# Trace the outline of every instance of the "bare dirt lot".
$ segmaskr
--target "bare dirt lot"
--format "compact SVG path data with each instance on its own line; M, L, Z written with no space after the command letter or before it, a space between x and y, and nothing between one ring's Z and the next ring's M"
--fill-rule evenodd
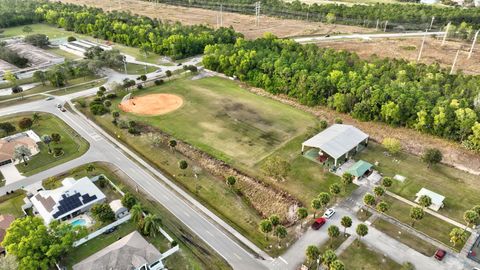
M173 111L181 107L183 103L183 99L177 95L167 94L153 94L149 95L137 97L127 100L121 103L119 106L124 112L129 112L141 115L160 115L168 113Z
M416 62L422 42L422 38L405 38L403 39L375 39L368 41L353 40L343 41L323 41L317 44L321 47L327 47L339 50L344 50L356 52L361 58L368 58L374 55L381 57L404 59ZM438 63L443 67L450 69L454 60L457 50L461 49L458 58L455 71L462 70L466 74L480 74L480 45L477 44L477 49L473 51L472 57L467 59L471 44L457 41L446 41L443 47L441 45L442 41L434 38L427 38L425 43L420 62L428 64Z
M374 31L371 29L353 26L339 25L329 25L321 23L296 20L291 20L262 16L259 27L255 26L255 16L223 12L223 26L233 26L235 30L244 34L246 38L254 38L261 37L266 32L270 32L279 37L284 37L315 34L352 33L365 33ZM217 16L219 12L211 10L195 8L188 8L161 4L157 4L139 0L100 1L94 0L59 0L62 2L88 5L102 8L107 11L120 9L134 13L164 20L177 21L187 25L202 24L206 24L216 28L217 22Z

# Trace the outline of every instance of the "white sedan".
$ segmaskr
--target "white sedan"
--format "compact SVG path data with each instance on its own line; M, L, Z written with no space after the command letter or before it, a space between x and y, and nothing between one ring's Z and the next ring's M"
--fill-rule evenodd
M330 209L327 209L323 216L323 217L328 219L332 217L335 213L335 210L332 208L328 208Z

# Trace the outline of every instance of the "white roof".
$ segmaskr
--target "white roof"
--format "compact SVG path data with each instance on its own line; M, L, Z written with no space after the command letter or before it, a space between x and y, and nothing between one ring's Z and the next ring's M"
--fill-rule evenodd
M113 201L109 203L109 205L114 213L117 213L119 211L124 211L128 209L122 205L121 200L116 199L118 200L113 200Z
M434 205L443 205L443 200L444 202L445 197L439 194L429 190L425 188L422 188L416 195L418 200L421 196L426 195L431 198L433 206Z
M53 220L62 218L74 212L85 208L105 199L105 195L88 177L84 177L76 181L72 178L67 178L62 181L63 186L53 190L44 190L40 191L30 199L32 203L44 220L47 225Z
M301 145L311 147L318 148L332 157L336 159L340 157L354 148L360 143L368 138L369 136L354 126L341 124L334 124L318 134L304 142Z

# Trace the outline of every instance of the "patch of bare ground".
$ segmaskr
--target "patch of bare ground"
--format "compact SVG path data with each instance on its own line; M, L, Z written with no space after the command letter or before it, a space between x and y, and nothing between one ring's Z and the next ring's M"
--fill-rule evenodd
M343 25L332 25L315 22L309 22L301 20L297 20L283 19L265 16L261 17L259 27L255 26L255 16L224 12L223 15L223 25L227 27L232 26L235 30L244 34L246 38L257 38L263 36L264 33L269 32L279 37L284 37L315 34L348 33L362 33L373 32L373 29ZM178 21L185 25L204 24L213 27L217 27L217 19L218 11L196 8L190 8L161 4L138 0L99 1L95 0L60 0L60 2L68 3L81 4L102 8L106 11L113 10L120 10L129 11L133 13L163 20Z
M371 139L380 143L386 137L391 137L396 138L401 141L404 150L415 155L420 155L428 148L437 148L441 150L443 154L443 158L442 162L459 169L476 175L480 175L480 155L472 152L464 148L458 143L440 138L427 134L421 133L411 129L400 127L394 127L378 122L363 122L355 119L348 115L339 113L323 106L308 107L300 104L295 100L285 96L279 96L271 94L262 89L249 87L242 83L243 87L256 94L263 96L268 97L310 113L320 118L333 123L336 118L341 118L345 124L355 125L370 135Z
M321 42L317 44L318 46L332 48L338 50L343 50L355 52L362 58L367 59L375 55L381 58L390 58L405 59L411 61L416 61L418 56L422 41L421 37L417 38L391 39L374 39L367 41L356 40L340 41L331 41ZM450 69L453 63L457 50L461 50L455 67L455 71L461 70L466 74L480 74L480 45L477 44L476 50L474 49L471 59L467 59L471 44L459 41L446 41L444 46L441 46L442 40L431 37L426 39L420 62L427 64L439 63L444 68Z
M219 181L223 181L229 176L234 176L237 180L235 186L239 191L241 196L263 217L267 217L277 213L284 223L291 226L296 220L296 209L301 203L288 193L269 185L246 174L217 159L185 142L175 139L177 143L175 150L190 159L195 161L200 166L219 179ZM167 147L169 141L174 138L154 127L142 124L141 127L142 132L146 136L151 136L154 134L160 137L163 144Z

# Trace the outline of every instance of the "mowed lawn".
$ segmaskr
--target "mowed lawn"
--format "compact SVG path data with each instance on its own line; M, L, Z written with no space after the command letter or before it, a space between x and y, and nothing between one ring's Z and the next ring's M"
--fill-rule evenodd
M438 212L442 214L463 223L463 213L474 206L480 204L480 192L479 177L442 164L435 165L430 168L418 157L402 152L390 157L384 154L385 150L381 145L374 143L370 143L368 147L355 158L366 160L373 164L379 162L375 168L385 176L392 177L397 174L407 177L404 183L394 180L394 184L389 190L399 195L412 201L415 201L415 194L423 187L445 196L445 207Z
M179 79L141 92L137 95L144 95L152 93L170 93L180 95L184 100L184 105L176 111L165 115L149 117L129 114L129 118L147 123L157 127L179 139L183 140L231 164L240 164L251 166L270 154L282 145L306 131L308 127L314 125L315 120L313 116L281 103L251 93L239 87L236 82L217 77L213 77L194 80L187 78Z
M53 133L59 133L61 137L60 143L50 143L51 149L58 147L62 147L64 154L58 157L54 157L53 154L48 153L48 149L47 145L43 143L39 143L40 152L29 159L27 167L22 163L17 165L17 169L26 176L35 174L47 169L51 168L80 156L87 151L89 146L87 142L82 138L71 128L60 119L50 114L44 113L39 113L39 121L33 125L31 129L39 136L41 137L46 134L50 135ZM25 117L31 118L33 114L23 114L17 116L0 118L0 122L9 122L16 126L18 130L14 133L22 132L18 129L18 122Z
M0 214L9 214L14 216L17 218L23 217L24 215L23 211L22 211L21 207L24 203L23 199L26 197L24 192L16 192L11 194L0 197Z
M357 239L338 257L345 265L345 269L354 270L396 270L401 269L401 266L390 258L386 257L365 245L361 241L359 244Z

